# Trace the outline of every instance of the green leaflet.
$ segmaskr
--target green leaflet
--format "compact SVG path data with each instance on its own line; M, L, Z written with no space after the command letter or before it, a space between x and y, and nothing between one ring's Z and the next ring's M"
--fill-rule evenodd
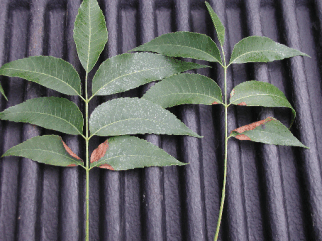
M222 64L221 56L219 50L217 46L209 36L203 34L188 32L177 32L173 33L168 33L160 36L130 51L147 51L159 53L168 56L175 57L179 57L190 58L208 61L213 62L218 62Z
M77 106L72 102L64 98L52 97L44 97L27 100L27 101L9 108L0 113L0 119L9 121L30 123L35 125L69 134L77 135L82 134L83 128L83 118L82 114Z
M220 20L218 16L214 11L208 2L205 2L207 9L211 17L211 18L216 30L219 42L220 42L221 46L223 46L225 41L225 28L221 21Z
M103 50L108 38L105 20L105 18L96 0L84 0L81 5L78 11L78 15L76 16L74 28L74 40L76 45L77 51L80 61L86 72L90 72L96 63L100 55Z
M38 136L30 139L9 149L3 156L19 156L31 159L38 162L51 165L60 166L72 166L79 165L84 166L81 160L74 157L69 154L65 148L61 137L54 135L46 135L44 136Z
M61 59L50 56L35 56L21 59L4 64L0 69L0 75L12 77L20 77L39 84L67 95L81 95L81 81L78 74L74 68L71 64Z
M211 79L205 76L197 74L180 74L173 76L169 77L151 87L142 98L149 100L160 105L164 108L170 107L183 104L203 104L207 105L216 104L222 103L222 95L221 90L217 83Z
M250 140L255 142L259 142L267 144L279 145L290 146L297 146L307 148L309 148L304 145L296 138L292 134L287 127L285 127L281 122L271 117L269 117L264 120L258 121L245 126L240 127L236 129L232 132L232 137L233 135L236 139L243 140Z
M0 92L4 97L7 101L8 100L3 89L1 83L0 86Z
M91 168L100 166L106 164L111 166L115 170L127 170L136 168L140 168L154 166L186 165L186 163L183 163L177 160L163 150L154 145L153 144L139 138L132 136L121 136L108 139L108 148L104 156L91 164Z
M256 36L251 36L243 39L235 45L233 50L229 64L236 63L259 62L269 62L279 60L296 56L305 56L309 57L308 55L297 50L278 43L266 37Z
M232 91L230 95L230 103L235 105L248 106L253 106L276 107L282 107L291 108L293 115L292 124L295 118L296 114L294 109L289 102L285 96L283 92L273 85L272 84L258 81L247 81L240 84L235 87Z
M135 98L119 98L104 103L100 105L95 109L90 117L89 124L91 135L106 136L115 136L133 134L156 134L179 135L188 135L196 137L201 137L187 127L170 112L164 109L160 106L147 100Z
M206 67L209 67L189 62L185 62L166 57L158 54L146 53L128 53L120 55L111 58L102 63L95 75L92 82L92 88L93 96L98 95L109 95L126 91L147 83L157 80L188 70Z

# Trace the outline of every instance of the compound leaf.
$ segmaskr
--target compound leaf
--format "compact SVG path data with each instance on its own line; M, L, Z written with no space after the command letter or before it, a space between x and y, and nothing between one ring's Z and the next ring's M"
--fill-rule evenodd
M81 5L78 11L78 15L76 16L74 28L74 40L76 45L77 51L80 61L86 72L90 72L96 63L100 55L103 50L108 38L105 20L103 13L98 4L96 0L84 0Z
M230 103L235 105L248 106L252 106L275 107L282 107L291 108L293 115L292 124L296 115L295 111L285 96L283 92L273 85L272 84L258 81L247 81L240 84L235 87L232 91L230 95Z
M127 170L136 168L140 168L154 166L186 165L186 163L183 163L177 160L163 150L154 145L153 144L139 138L132 136L119 136L108 139L105 143L105 153L99 153L103 156L99 160L92 162L91 167L99 167L108 169L113 170Z
M0 86L0 92L4 97L7 101L8 100L3 89L1 83Z
M21 59L4 64L0 69L0 75L12 77L19 77L37 83L46 87L67 95L81 95L81 81L79 75L71 64L61 59L50 56L34 56L22 59Z
M119 98L104 103L98 106L93 112L89 121L90 131L92 135L105 136L115 136L133 134L157 134L180 135L188 135L196 137L200 137L183 124L175 115L156 104L147 100L135 98Z
M221 46L223 46L225 41L225 28L217 14L214 11L208 2L205 2L207 9L211 17L211 18L216 30L219 42L220 42Z
M168 56L175 57L179 57L190 58L212 62L218 62L222 64L221 56L219 50L217 46L209 36L203 34L188 32L177 32L173 33L168 33L160 36L147 43L144 44L130 51L147 51L159 53Z
M266 37L256 36L251 36L243 39L235 45L233 50L229 64L236 63L259 62L269 62L279 60L296 56L310 56L297 50L278 43Z
M309 148L304 145L296 138L292 134L287 127L285 127L281 122L271 117L269 117L264 120L252 123L238 128L232 131L232 135L237 139L242 140L247 140L269 144L278 145L293 146L297 146L307 148Z
M135 88L139 86L153 81L162 79L181 72L192 69L202 68L206 66L193 63L180 61L157 54L147 53L128 53L120 55L111 58L102 63L95 75L92 82L92 87L93 95L109 95L126 91Z
M22 103L15 106L9 108L0 113L0 119L9 121L30 123L35 125L69 134L77 135L82 134L83 126L83 118L82 114L77 106L72 102L64 98L54 97L42 97L28 100Z
M145 93L142 98L149 100L160 105L164 108L170 107L183 104L200 104L209 105L222 103L222 95L221 90L217 83L211 79L205 76L197 74L179 74L167 78L153 86Z
M73 153L71 151L67 145L62 141L61 137L54 135L47 135L43 136L38 136L30 139L9 149L3 156L19 156L31 159L38 162L51 165L60 166L74 166L79 165L83 166L82 160Z

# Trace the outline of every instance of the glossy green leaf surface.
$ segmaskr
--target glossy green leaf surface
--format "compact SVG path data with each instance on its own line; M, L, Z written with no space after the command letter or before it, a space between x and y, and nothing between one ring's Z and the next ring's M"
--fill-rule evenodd
M158 54L146 53L128 53L120 55L111 58L102 63L95 75L92 82L92 87L93 95L109 95L126 91L156 80L159 80L184 71L193 69L202 68L207 66L197 64L189 62L185 62L163 56Z
M172 33L168 33L156 38L151 41L140 46L130 51L147 51L159 53L168 56L175 57L179 57L190 58L208 61L213 62L217 62L222 63L220 54L219 50L217 46L209 36L203 34L188 32L176 32Z
M207 9L211 17L213 23L215 27L219 42L223 47L225 40L225 28L217 14L214 11L208 2L205 2Z
M98 4L96 0L84 0L81 5L78 11L78 15L76 16L74 28L74 39L76 46L79 59L86 72L90 72L96 63L100 55L104 48L107 41L108 37L105 20L103 13Z
M38 136L30 139L9 149L3 156L18 156L28 158L41 163L58 166L68 166L83 165L82 161L70 155L66 150L62 141L61 137L54 135L46 135L44 136Z
M173 76L169 77L151 87L145 94L142 98L149 100L160 105L164 108L170 107L183 104L199 104L210 105L215 104L222 103L222 95L220 87L211 79L205 76L197 74L180 74Z
M119 136L108 139L108 148L105 154L102 158L97 161L92 163L90 167L100 166L106 164L110 165L114 170L127 170L137 168L156 166L187 165L179 161L174 158L163 150L159 148L151 143L139 138L132 136Z
M247 81L240 84L235 87L232 91L230 95L230 103L235 105L248 106L252 106L275 107L284 107L292 109L293 116L292 123L294 120L296 115L295 111L285 96L283 92L273 85L272 84L258 81Z
M7 101L8 100L3 89L2 85L0 83L0 92L4 97Z
M279 60L296 56L310 56L297 50L278 43L266 37L256 36L251 36L243 39L235 45L231 56L230 63L236 63L259 62L269 62Z
M27 58L21 59L4 64L0 69L0 75L12 77L19 77L39 84L46 87L67 95L81 95L81 81L79 75L71 64L61 59L50 56L33 56Z
M271 117L269 117L264 120L252 123L248 125L240 127L234 130L232 134L236 139L243 140L248 140L261 143L277 145L292 146L296 146L308 148L300 142L296 137L294 137L287 127L285 127L281 122Z
M12 121L17 122L23 122L32 124L40 126L45 128L54 130L69 134L77 135L82 134L83 126L83 118L82 114L77 106L72 102L64 98L54 97L42 97L28 100L22 103L9 108L0 113L0 119Z
M135 98L119 98L104 103L100 105L95 109L90 117L89 124L91 134L101 136L115 136L133 134L156 134L179 135L188 135L196 137L200 137L183 124L175 115L156 104L147 100Z

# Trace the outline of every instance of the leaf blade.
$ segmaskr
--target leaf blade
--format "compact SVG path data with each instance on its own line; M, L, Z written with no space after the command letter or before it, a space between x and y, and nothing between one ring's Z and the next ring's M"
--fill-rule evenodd
M34 56L26 58L17 60L4 64L0 69L0 75L11 77L19 77L39 84L46 87L67 95L81 95L81 81L79 75L71 64L61 59L50 56Z
M218 39L222 47L223 45L224 47L225 37L225 28L217 14L214 11L208 2L205 2L207 9L211 17L213 23L216 30Z
M0 119L5 120L28 123L40 126L45 128L54 130L62 132L67 134L78 135L82 135L83 125L83 118L82 114L77 106L72 102L64 98L54 97L42 97L28 100L22 103L12 107L7 108L7 109L0 113Z
M217 83L211 79L205 76L197 74L179 74L165 79L151 87L142 97L143 98L151 101L160 105L164 108L170 107L183 104L198 104L211 105L215 103L222 103L222 95L221 90Z
M147 83L167 77L188 70L199 68L206 66L193 63L176 60L157 54L147 53L128 53L124 54L118 55L107 60L102 63L95 75L92 82L92 86L93 96L98 95L109 95L126 91Z
M4 97L8 102L8 100L6 96L2 86L0 82L0 92Z
M134 134L156 134L179 135L188 135L196 137L201 137L187 127L170 112L164 109L160 106L147 100L135 98L119 98L104 103L98 106L91 114L89 122L90 131L92 135L105 136L114 136Z
M296 116L296 112L285 96L283 92L273 85L272 84L258 81L247 81L235 86L230 95L230 103L235 105L252 106L275 107L281 107L290 108L292 112L293 116L291 123L293 123Z
M250 140L255 142L259 142L267 144L279 145L290 146L296 146L305 148L309 148L304 145L296 138L292 134L287 127L285 127L281 122L271 117L269 117L264 120L258 121L245 126L240 127L232 131L232 135L237 139L242 140Z
M54 135L46 135L44 136L38 136L30 139L7 150L3 156L19 156L31 159L40 163L58 166L72 166L79 165L84 166L81 160L74 157L69 154L65 148L61 137Z
M107 32L105 18L102 11L99 6L96 0L84 0L79 8L78 13L75 20L74 35L74 39L76 46L77 51L80 61L86 72L90 72L96 63L107 42Z
M108 165L109 169L111 168L118 171L123 170L127 170L137 168L141 168L153 166L161 166L182 165L186 165L186 163L183 163L177 160L163 150L154 145L153 144L139 138L132 136L120 136L108 139L108 148L105 154L98 161L91 163L91 168L101 166Z
M151 41L131 50L132 51L147 51L159 53L167 56L174 57L179 57L190 58L212 62L218 62L222 64L221 56L219 50L217 46L209 36L203 34L188 32L176 32L164 34L156 38Z
M238 63L257 62L270 62L276 60L280 60L296 56L305 56L309 57L308 55L297 50L278 43L266 37L256 36L251 36L243 39L235 45L231 55L231 58L229 64L235 63L240 64Z

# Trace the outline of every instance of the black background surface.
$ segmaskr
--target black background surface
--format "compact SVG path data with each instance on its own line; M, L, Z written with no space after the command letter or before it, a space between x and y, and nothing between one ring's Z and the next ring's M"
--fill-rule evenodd
M235 43L248 35L262 35L307 53L311 58L298 57L266 64L251 64L235 65L228 71L228 89L246 80L257 80L272 83L283 91L297 111L296 121L291 130L311 150L258 144L246 141L230 140L229 153L227 196L220 238L224 240L322 240L322 186L321 167L322 135L321 42L322 0L214 0L209 2L226 26L226 52L230 54ZM223 110L221 106L186 105L169 109L192 129L205 137L201 139L189 137L158 136L150 135L145 137L182 161L191 163L184 167L149 168L118 172L96 169L90 172L90 240L132 241L149 240L189 240L194 241L213 240L218 215L223 175ZM0 240L84 240L85 173L82 168L63 168L48 166L17 157L8 157L0 159ZM81 0L0 0L0 66L7 62L33 55L49 55L62 58L72 63L84 80L84 71L79 63L73 38L73 24ZM100 0L99 3L106 17L109 41L99 61L123 53L164 33L178 31L191 31L207 34L216 39L213 26L203 0ZM56 92L18 78L9 78L1 76L0 80L9 99L0 98L0 111L28 99L43 96L63 96ZM288 126L290 122L291 112L286 109L265 109L257 107L232 107L229 113L229 130L272 115ZM31 125L0 121L0 154L22 141L41 134L61 134ZM142 87L123 94L102 98L94 98L90 105L91 111L100 103L119 96L142 96L148 87ZM223 73L218 64L210 64L212 68L195 71L213 78L223 88ZM67 143L78 156L84 157L83 139L73 136L62 135ZM91 150L106 139L94 137L91 144ZM79 105L83 111L85 107L78 97L66 97Z

